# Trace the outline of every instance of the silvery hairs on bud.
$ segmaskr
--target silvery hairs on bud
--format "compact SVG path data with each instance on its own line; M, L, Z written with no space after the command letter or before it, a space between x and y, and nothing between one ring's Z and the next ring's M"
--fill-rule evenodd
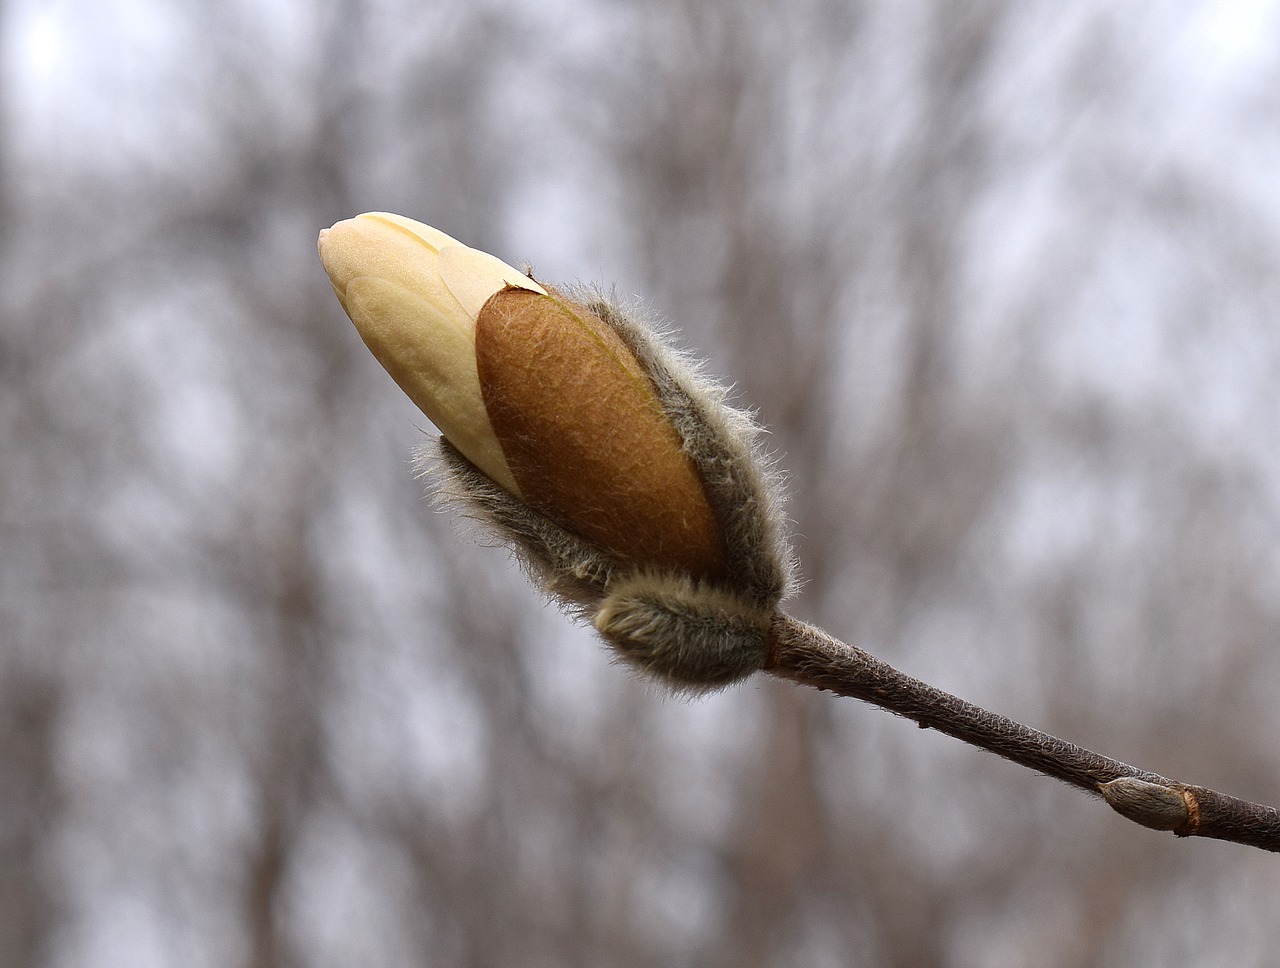
M570 300L589 310L618 335L640 363L701 481L724 542L726 567L722 578L706 579L624 560L575 536L496 485L444 439L418 453L418 469L440 479L437 495L444 504L456 506L513 551L533 581L557 602L593 622L621 659L682 691L696 692L725 686L761 668L767 656L770 617L792 586L795 567L783 522L781 482L773 464L759 446L760 428L750 415L726 404L727 390L704 375L701 364L670 346L663 334L635 310L597 289L582 288L565 293Z

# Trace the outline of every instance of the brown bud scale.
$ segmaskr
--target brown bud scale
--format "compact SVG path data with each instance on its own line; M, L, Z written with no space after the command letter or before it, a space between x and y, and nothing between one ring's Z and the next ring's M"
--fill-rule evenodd
M525 501L559 525L620 559L713 580L723 576L725 554L719 526L696 470L642 367L618 335L584 307L523 289L507 287L490 298L479 314L476 331L477 366L486 410Z

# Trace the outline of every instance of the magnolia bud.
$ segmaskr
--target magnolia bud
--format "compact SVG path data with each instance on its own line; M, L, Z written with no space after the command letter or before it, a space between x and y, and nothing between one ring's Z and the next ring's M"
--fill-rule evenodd
M381 364L445 435L440 450L449 480L447 490L514 549L547 592L595 617L596 626L622 658L683 688L712 688L745 676L764 663L770 617L789 585L791 562L779 519L776 482L755 447L755 423L723 403L724 392L660 342L650 328L599 294L548 290L505 264L414 221L373 213L340 223L320 236L320 255L342 305Z

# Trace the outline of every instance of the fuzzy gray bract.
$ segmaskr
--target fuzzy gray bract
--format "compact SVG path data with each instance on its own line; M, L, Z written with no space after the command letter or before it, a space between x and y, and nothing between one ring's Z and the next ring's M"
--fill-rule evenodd
M724 687L760 669L768 653L769 612L747 606L739 597L677 577L649 573L634 576L622 582L603 602L594 620L597 629L625 662L662 680L678 690L699 692Z

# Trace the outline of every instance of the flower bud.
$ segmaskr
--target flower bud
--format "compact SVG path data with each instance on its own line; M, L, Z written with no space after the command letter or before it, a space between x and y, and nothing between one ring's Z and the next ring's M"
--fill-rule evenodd
M764 663L771 615L789 585L792 564L780 522L776 480L755 446L756 424L724 403L724 391L657 338L650 327L596 292L550 290L489 255L468 248L431 228L397 216L375 213L347 220L320 234L320 255L339 299L373 354L444 435L439 449L448 479L446 491L508 543L549 594L586 612L622 659L683 689L715 688L749 674Z

